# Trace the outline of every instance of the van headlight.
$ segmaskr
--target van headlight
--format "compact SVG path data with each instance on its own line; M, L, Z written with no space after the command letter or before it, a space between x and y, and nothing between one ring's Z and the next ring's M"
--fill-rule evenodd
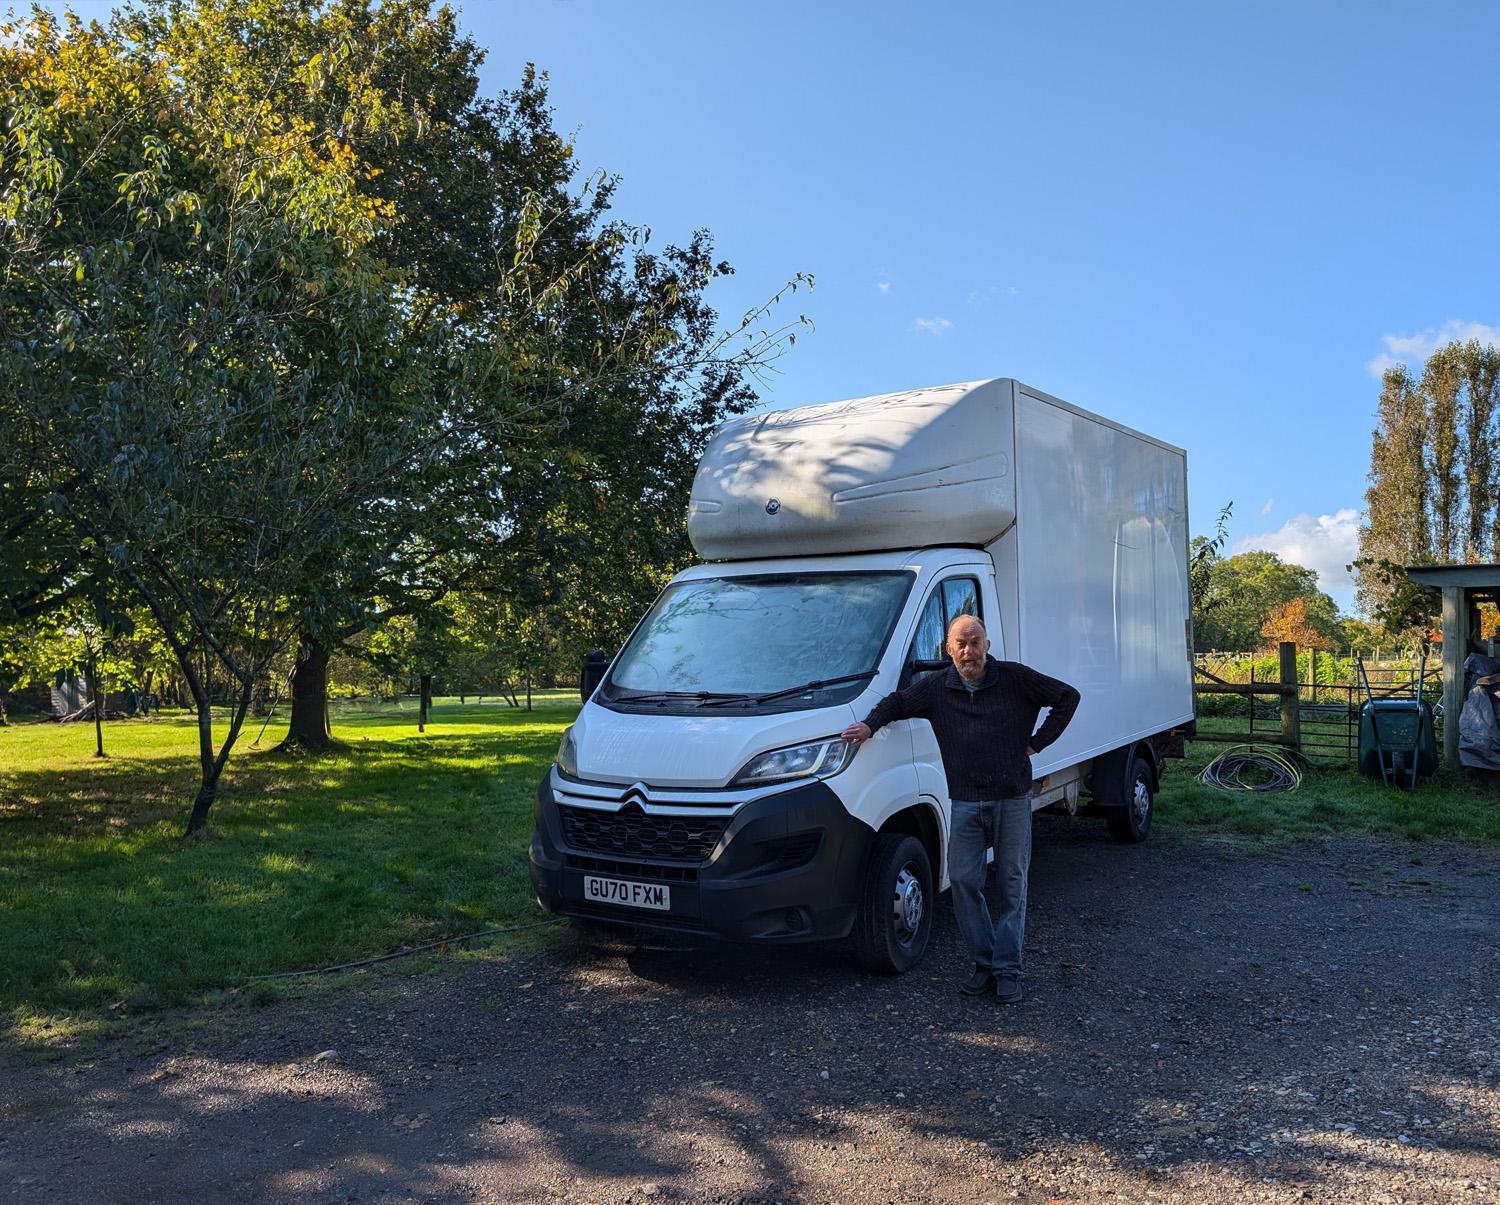
M809 777L826 777L838 773L848 764L852 752L849 742L840 737L780 749L757 755L739 773L729 785L746 785Z
M577 749L573 734L573 727L569 726L563 733L559 748L555 759L558 769L570 777L578 778L577 757Z

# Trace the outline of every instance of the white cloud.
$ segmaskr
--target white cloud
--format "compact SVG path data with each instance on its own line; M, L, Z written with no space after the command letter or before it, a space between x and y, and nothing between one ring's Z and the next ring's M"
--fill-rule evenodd
M891 283L887 280L880 280L876 282L876 287L881 294L888 294L892 288Z
M1260 509L1259 514L1262 518L1267 515L1273 510L1275 499L1272 497L1267 499L1263 506Z
M1019 295L1019 290L1014 286L1005 286L991 285L970 288L965 296L969 306L982 307L999 298L1013 300Z
M1306 513L1298 514L1275 531L1247 536L1233 544L1233 553L1261 550L1274 551L1286 562L1302 566L1317 572L1320 589L1338 598L1347 597L1354 585L1346 566L1358 556L1359 513L1354 508L1341 508L1333 514L1313 516Z
M1367 366L1372 376L1379 379L1387 369L1403 363L1418 366L1439 348L1453 342L1473 341L1500 346L1500 326L1493 326L1482 323L1450 320L1441 327L1430 328L1412 335L1382 335L1385 350L1370 361Z
M935 336L940 336L952 329L953 325L952 321L943 317L919 317L914 319L913 326L917 331Z

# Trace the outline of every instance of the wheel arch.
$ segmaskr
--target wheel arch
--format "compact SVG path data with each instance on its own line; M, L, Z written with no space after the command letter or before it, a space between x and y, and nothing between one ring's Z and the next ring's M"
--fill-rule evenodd
M1148 768L1153 793L1160 789L1159 760L1150 740L1140 740L1110 751L1094 759L1090 769L1089 792L1096 807L1124 807L1127 803L1131 768L1138 757Z
M938 890L946 880L945 870L943 829L936 807L929 802L923 800L896 811L884 819L878 829L878 833L899 833L914 836L921 842L926 850Z

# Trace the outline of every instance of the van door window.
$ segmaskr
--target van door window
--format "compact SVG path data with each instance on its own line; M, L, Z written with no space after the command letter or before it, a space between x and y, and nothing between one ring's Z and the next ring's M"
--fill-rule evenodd
M945 626L942 599L938 591L934 591L925 604L908 661L943 658L944 654Z
M978 582L972 578L951 578L942 583L945 617L945 626L961 615L970 615L980 619Z
M971 577L948 578L934 587L925 604L907 659L903 686L919 680L931 671L916 671L916 661L947 660L945 639L948 626L959 615L972 615L982 620L978 580Z

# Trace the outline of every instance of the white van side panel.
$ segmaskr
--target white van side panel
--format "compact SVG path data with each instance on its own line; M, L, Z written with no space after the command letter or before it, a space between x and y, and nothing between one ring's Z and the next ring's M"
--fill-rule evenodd
M1079 711L1059 741L1034 759L1038 777L1136 740L1190 721L1193 716L1189 631L1188 546L1185 454L1178 450L1016 385L1014 404L1018 526L991 546L1001 602L1005 655L1072 684L1082 695Z

